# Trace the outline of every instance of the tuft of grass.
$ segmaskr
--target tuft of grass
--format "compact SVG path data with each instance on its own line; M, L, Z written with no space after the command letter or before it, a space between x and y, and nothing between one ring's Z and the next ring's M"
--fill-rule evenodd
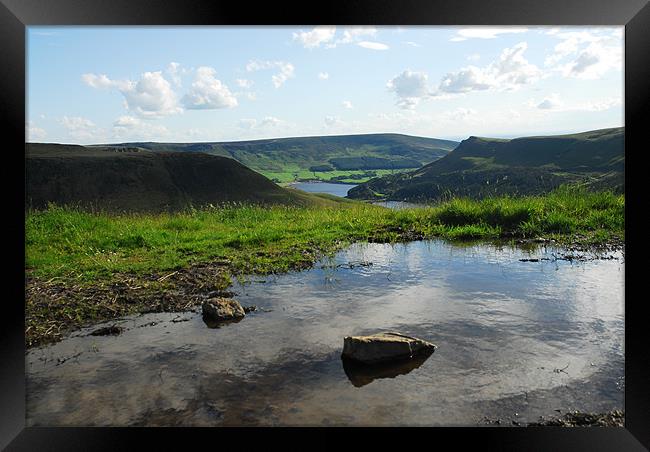
M448 239L483 238L489 239L501 236L533 237L548 234L561 236L586 235L593 243L604 242L614 237L624 240L624 196L608 192L593 193L574 188L564 187L544 196L491 198L481 200L453 199L432 207L393 210L362 203L342 203L334 207L301 207L279 206L265 207L237 204L169 214L123 214L89 213L73 208L52 206L42 211L29 211L26 216L26 266L34 276L50 277L72 275L84 279L91 279L117 272L157 272L218 259L228 259L235 270L267 272L291 267L303 251L322 253L334 251L344 244L356 241L397 241L406 239L439 237Z
M69 329L135 312L187 309L196 298L197 291L224 290L229 286L232 275L277 273L307 268L320 258L356 241L393 242L439 237L451 240L482 240L503 237L527 237L550 236L561 242L578 240L587 245L596 245L624 239L624 196L607 192L593 193L578 189L563 188L544 196L518 198L506 197L480 200L452 199L435 206L397 210L356 202L300 207L279 205L264 207L238 203L174 213L146 214L117 214L88 212L75 208L50 205L46 210L27 212L25 220L27 288L26 311L26 334L28 346L59 340Z

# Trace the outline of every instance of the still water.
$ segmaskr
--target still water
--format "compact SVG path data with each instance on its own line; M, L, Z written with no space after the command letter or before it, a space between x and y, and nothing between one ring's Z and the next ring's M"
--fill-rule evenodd
M290 186L297 189L308 192L313 193L325 193L341 197L345 197L350 189L356 187L356 185L350 184L337 184L322 182L298 182L300 183L291 184Z
M553 260L564 251L551 248L523 249L484 244L460 246L441 241L424 241L398 245L358 244L316 264L312 270L241 281L233 287L241 304L259 307L241 321L209 329L198 312L149 314L113 321L126 329L120 336L87 336L95 328L79 331L58 344L31 350L27 355L27 425L478 425L488 417L512 426L512 421L524 423L569 410L602 411L624 407L624 257L620 252L584 262ZM345 368L340 358L344 336L388 331L397 331L433 342L439 347L427 359L388 368L367 371ZM532 258L549 259L536 262L519 261Z

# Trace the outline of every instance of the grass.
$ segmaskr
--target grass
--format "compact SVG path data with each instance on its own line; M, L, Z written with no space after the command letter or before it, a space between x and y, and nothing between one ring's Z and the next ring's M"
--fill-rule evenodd
M326 207L305 207L233 205L168 214L112 214L90 213L70 208L51 206L46 210L27 212L25 221L27 286L26 320L28 346L58 340L66 330L131 313L153 310L182 310L192 306L193 296L202 291L228 289L231 275L276 273L309 267L318 259L356 241L393 242L438 237L452 240L495 239L502 237L555 238L559 243L578 240L584 244L601 244L624 239L624 196L607 192L593 193L578 189L562 188L547 195L521 198L505 197L481 200L455 199L430 207L396 210L351 201Z
M48 210L28 212L26 216L26 266L35 277L72 276L87 279L108 276L115 272L152 272L168 270L217 259L230 259L234 270L260 272L287 271L304 250L332 250L344 243L362 240L391 241L414 235L454 239L466 237L479 238L495 238L505 234L526 237L541 235L557 235L559 239L578 234L589 237L595 243L606 241L612 237L624 238L624 196L607 192L591 193L576 189L562 188L548 195L519 198L504 197L480 200L454 199L432 207L398 210L391 210L366 204L349 202L336 207L294 207L280 206L266 207L238 205L168 214L93 214L78 210L52 206Z
M334 177L346 177L335 182L344 183L357 184L366 182L372 178L408 171L409 170L387 170L383 169L377 170L371 170L374 176L364 176L369 170L336 170L324 172L314 172L294 166L295 168L282 171L277 171L259 170L260 173L272 180L282 184L294 182L300 180L319 180L325 182L329 182ZM361 177L357 179L349 176Z

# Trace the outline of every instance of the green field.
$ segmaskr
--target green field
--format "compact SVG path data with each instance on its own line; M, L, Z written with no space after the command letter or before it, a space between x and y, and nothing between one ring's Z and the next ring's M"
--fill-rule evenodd
M26 217L26 267L35 276L67 276L91 280L118 272L140 272L163 271L214 259L230 259L233 270L256 272L286 271L297 261L302 261L302 252L334 250L346 243L359 240L395 241L413 234L451 239L464 238L495 238L507 233L523 237L546 235L561 237L579 233L587 236L592 242L603 242L614 236L624 237L624 196L606 192L595 193L564 187L547 195L518 198L503 197L479 200L455 199L435 206L400 210L393 210L352 201L342 203L337 207L294 207L284 206L262 207L239 205L169 214L96 214L64 208L53 207L47 210L29 212Z
M298 179L317 179L328 180L333 177L351 174L355 175L369 171L379 171L375 177L390 173L394 170L407 168L414 169L443 157L459 144L454 141L387 133L352 135L281 138L231 142L176 143L140 142L116 144L105 146L147 149L154 152L165 152L206 153L235 159L249 168L279 182L292 182ZM318 167L332 168L331 174L313 174L311 169Z
M547 195L521 198L506 197L480 200L456 199L435 206L401 210L392 210L355 201L332 202L329 207L255 206L236 204L208 209L156 214L120 214L94 213L52 206L45 210L26 212L26 296L27 342L29 346L58 340L66 331L99 321L137 312L189 309L192 305L191 295L202 291L227 289L233 275L278 273L310 267L317 260L356 241L395 242L438 237L451 240L546 237L556 239L559 243L578 242L584 245L604 244L624 240L624 196L606 192L592 192L564 187ZM318 195L324 199L335 200L332 196Z
M373 170L369 171L363 170L353 170L341 171L337 170L324 172L315 172L302 169L296 166L289 165L285 171L278 172L268 171L260 171L260 173L276 183L289 183L297 181L312 180L319 180L325 182L345 183L356 184L365 182L375 177L380 177L391 174L397 174L401 172L409 171L409 169L399 170Z

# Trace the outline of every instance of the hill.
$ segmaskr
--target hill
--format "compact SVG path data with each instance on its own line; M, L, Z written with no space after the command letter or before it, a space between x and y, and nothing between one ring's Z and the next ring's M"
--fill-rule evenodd
M624 157L624 128L612 128L567 135L526 137L508 140L473 136L461 142L459 146L446 156L415 171L373 179L350 190L348 197L365 199L382 198L396 200L432 200L452 196L466 196L478 198L497 195L523 195L545 193L565 183L579 184L595 188L610 188L623 191Z
M415 169L442 157L457 146L459 142L397 134L363 134L356 135L301 137L229 142L179 143L137 142L109 145L119 147L135 147L156 152L199 152L233 158L248 167L278 182L287 182L299 179L319 179L328 181L365 180L375 175L389 173L406 169Z
M320 205L335 205L337 201L291 189L282 188L261 175L230 158L198 153L167 152L157 153L134 147L117 148L97 146L91 147L71 145L31 143L26 145L26 208L44 208L50 202L62 205L73 205L110 211L171 211L181 209L190 205L197 206L230 202L245 202L259 204Z

